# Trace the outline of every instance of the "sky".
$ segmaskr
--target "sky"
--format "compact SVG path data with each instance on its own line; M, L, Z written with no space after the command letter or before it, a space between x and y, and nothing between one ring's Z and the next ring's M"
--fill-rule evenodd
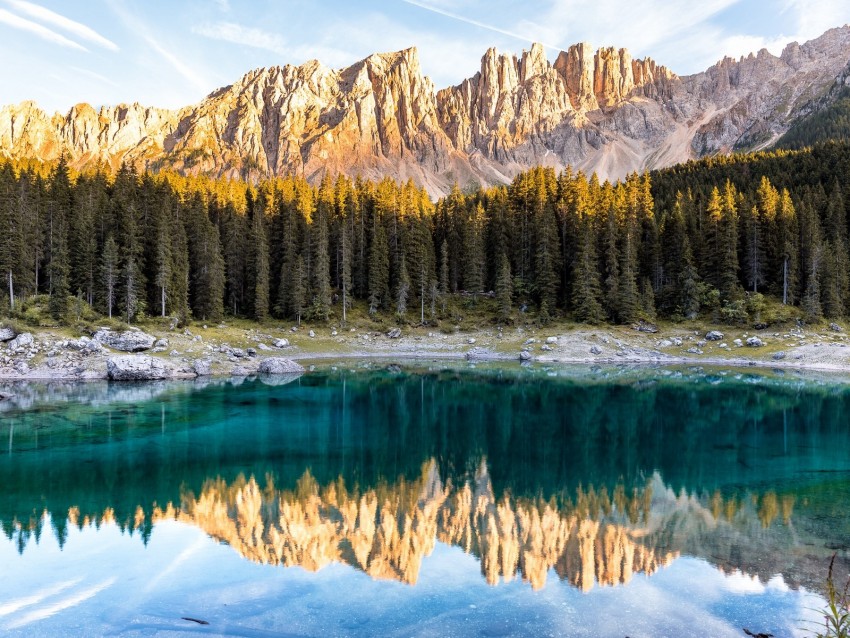
M0 105L33 100L48 111L66 111L76 103L87 102L97 106L136 102L170 109L196 103L217 88L231 84L253 68L303 63L314 58L333 68L345 67L371 54L417 46L423 70L439 88L458 83L478 71L482 54L490 47L519 54L533 42L542 42L552 62L560 51L577 42L628 48L634 57L651 57L681 75L702 71L726 55L736 57L765 48L778 55L787 42L813 39L828 29L850 23L850 0L527 0L520 5L516 0L149 0L0 0Z

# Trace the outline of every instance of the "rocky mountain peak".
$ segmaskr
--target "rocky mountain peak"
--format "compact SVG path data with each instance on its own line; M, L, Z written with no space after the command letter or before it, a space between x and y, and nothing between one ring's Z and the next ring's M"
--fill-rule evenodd
M30 101L0 108L0 155L53 160L63 153L77 166L103 161L115 166L126 160L141 169L161 169L252 179L295 172L316 181L326 174L343 173L377 179L387 176L402 180L413 179L436 196L448 191L456 181L463 186L504 182L531 165L572 166L607 179L708 154L767 146L787 129L795 118L810 112L814 102L834 85L850 60L850 26L841 27L805 44L790 43L778 58L765 50L737 59L725 58L704 72L682 78L649 58L636 59L625 49L576 43L550 61L542 44L535 44L518 56L487 49L474 76L438 92L422 71L416 48L374 54L344 69L332 69L317 61L252 70L231 85L216 90L200 102L175 112L132 104L95 108L78 103L65 114L49 116Z

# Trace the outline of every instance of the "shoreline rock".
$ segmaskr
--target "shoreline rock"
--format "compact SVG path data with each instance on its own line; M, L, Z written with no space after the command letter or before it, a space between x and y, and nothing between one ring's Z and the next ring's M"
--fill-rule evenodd
M106 362L108 379L115 381L138 381L161 380L169 378L169 372L164 361L145 355L124 355L109 357Z
M21 333L16 336L7 343L7 347L9 351L17 351L18 349L27 348L34 344L34 336L30 333Z
M262 361L259 366L258 370L259 374L272 375L297 374L305 371L304 367L292 360L280 357L270 357Z
M148 350L154 347L157 340L154 336L148 334L138 329L132 329L121 332L117 332L107 328L101 328L94 334L93 339L101 344L114 350L129 352L139 352Z

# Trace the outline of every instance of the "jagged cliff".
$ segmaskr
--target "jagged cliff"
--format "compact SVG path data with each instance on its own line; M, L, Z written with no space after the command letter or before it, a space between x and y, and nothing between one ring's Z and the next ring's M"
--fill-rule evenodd
M173 111L131 105L95 109L82 103L64 115L49 116L31 102L0 108L0 155L52 160L64 153L76 167L100 161L115 166L125 160L145 169L169 168L187 173L203 173L252 179L295 172L315 181L327 172L413 180L438 196L455 184L506 182L519 171L533 165L572 166L610 178L718 152L765 147L779 137L797 118L808 114L850 61L850 27L845 25L804 44L790 43L778 58L765 50L738 60L727 58L700 74L682 77L649 59L634 59L627 50L574 45L550 62L540 44L516 57L488 49L475 76L438 92L421 70L416 49L371 56L343 70L329 69L318 62L256 70L194 105Z

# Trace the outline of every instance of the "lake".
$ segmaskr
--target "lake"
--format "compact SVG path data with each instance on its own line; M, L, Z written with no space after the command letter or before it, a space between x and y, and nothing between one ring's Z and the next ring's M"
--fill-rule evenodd
M13 636L67 635L402 636L744 636L743 630L801 637L817 618L830 559L846 575L850 556L850 386L840 377L684 368L560 368L424 363L402 368L377 361L325 365L301 377L139 384L1 385L0 392L15 395L0 404L0 631Z

